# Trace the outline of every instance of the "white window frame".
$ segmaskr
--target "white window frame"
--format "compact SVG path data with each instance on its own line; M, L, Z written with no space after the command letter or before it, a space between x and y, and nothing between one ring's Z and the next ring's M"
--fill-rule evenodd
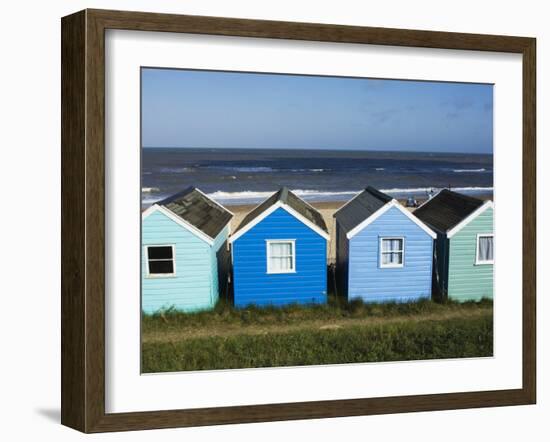
M295 245L296 239L277 239L275 240L266 240L266 260L267 274L285 274L296 273L296 249ZM292 247L292 270L275 270L271 269L270 260L271 256L270 255L270 244L278 244L281 243L291 243Z
M476 236L476 256L475 265L490 265L494 264L494 233L478 233ZM493 238L493 260L483 261L479 259L479 241L481 237L489 237Z
M400 268L404 267L405 259L405 237L399 236L381 236L379 239L379 268ZM401 240L402 243L402 247L400 251L383 252L382 244L384 240ZM400 264L383 264L382 255L385 253L402 253L402 260Z
M144 247L145 260L146 268L146 278L172 278L176 276L176 250L174 244L150 244L145 246ZM149 248L153 248L156 247L172 247L172 251L173 273L150 273L149 264ZM164 259L158 260L153 259L153 261L168 261L168 259Z

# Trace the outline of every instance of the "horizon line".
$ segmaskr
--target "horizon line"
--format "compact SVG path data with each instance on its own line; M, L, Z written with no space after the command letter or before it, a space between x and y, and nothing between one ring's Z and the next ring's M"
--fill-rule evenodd
M454 154L492 155L494 155L494 151L488 152L475 152L453 151L434 151L412 150L388 150L366 149L355 149L351 148L345 149L323 148L292 148L276 147L278 148L270 147L214 147L202 146L198 147L182 146L141 146L142 149L199 149L222 150L273 150L296 151L302 150L321 151L359 152L381 152L404 153L421 153Z

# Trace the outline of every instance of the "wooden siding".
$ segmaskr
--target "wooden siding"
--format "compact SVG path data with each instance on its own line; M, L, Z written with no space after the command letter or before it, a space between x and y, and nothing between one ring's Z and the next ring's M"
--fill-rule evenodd
M476 257L477 233L493 233L493 209L489 208L465 226L449 240L449 265L448 298L460 301L478 300L484 297L489 298L493 298L493 264L475 265Z
M349 254L349 241L346 235L345 229L335 220L336 230L336 270L336 278L337 296L347 296L348 286L348 276L349 262L348 258Z
M142 310L146 313L151 313L172 307L186 312L212 308L214 304L213 293L213 281L217 279L217 275L213 274L212 256L216 257L210 245L160 212L155 212L143 220L142 227ZM175 277L157 278L147 278L147 257L145 251L146 245L175 245L175 265L176 273Z
M431 297L433 249L433 239L417 225L398 209L393 207L367 227L350 239L349 243L349 254L348 299L361 299L366 302L385 302L394 301L401 302L412 301ZM379 262L380 237L404 237L404 266L399 268L381 268Z
M295 303L303 304L327 302L327 289L326 240L280 207L233 243L234 304L238 307L244 307L251 304L260 305L274 305L278 306ZM295 273L277 274L267 274L266 242L269 239L295 239L296 269Z
M229 223L228 225L224 227L220 233L214 238L214 241L212 246L214 251L217 252L222 246L222 245L226 244L229 234Z

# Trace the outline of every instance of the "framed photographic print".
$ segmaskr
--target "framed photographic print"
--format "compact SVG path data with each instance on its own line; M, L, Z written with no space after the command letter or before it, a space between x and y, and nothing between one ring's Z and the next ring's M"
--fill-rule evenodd
M97 10L85 10L62 19L62 423L85 432L113 431L527 404L536 399L535 296L536 267L535 40L531 38Z

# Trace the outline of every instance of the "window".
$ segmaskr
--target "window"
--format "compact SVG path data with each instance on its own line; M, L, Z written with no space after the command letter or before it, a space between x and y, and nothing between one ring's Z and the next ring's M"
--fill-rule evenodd
M477 234L477 243L476 247L477 251L476 256L476 265L481 264L493 264L493 255L494 251L493 244L493 234Z
M175 274L174 253L174 246L169 245L167 246L147 246L148 276L153 277L161 277L172 276Z
M295 272L295 240L276 240L278 241L267 240L267 273L291 273Z
M391 267L403 267L404 257L404 238L381 238L380 243L380 267L384 268Z

